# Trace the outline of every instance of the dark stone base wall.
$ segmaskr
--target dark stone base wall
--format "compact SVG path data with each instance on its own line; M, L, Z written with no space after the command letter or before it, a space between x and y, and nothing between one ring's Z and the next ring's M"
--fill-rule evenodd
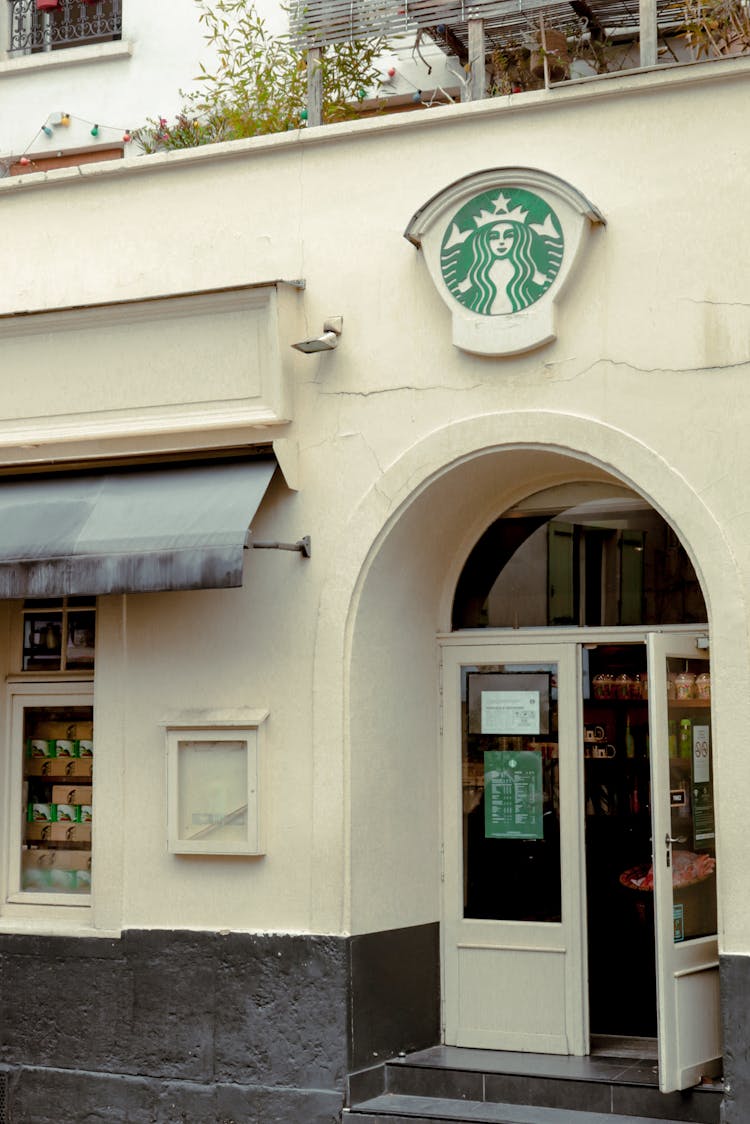
M175 931L126 931L120 940L30 936L0 936L0 1076L8 1080L4 1124L56 1124L60 1121L142 1124L331 1124L340 1120L347 1074L399 1052L436 1043L439 1035L437 924L352 938L198 933Z
M725 1090L722 1107L722 1124L746 1124L750 1119L750 956L722 955L720 961L724 1054L724 1078Z

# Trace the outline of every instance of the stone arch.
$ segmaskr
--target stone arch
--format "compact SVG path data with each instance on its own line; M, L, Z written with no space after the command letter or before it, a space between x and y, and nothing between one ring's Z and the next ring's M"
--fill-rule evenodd
M731 731L721 729L721 699L730 681L720 674L725 667L747 679L748 654L744 631L735 627L745 614L743 591L730 544L719 521L687 479L655 451L624 430L578 415L548 412L504 412L462 420L432 432L403 453L373 485L349 520L321 597L314 669L313 749L328 766L315 772L315 878L313 897L321 910L342 900L341 931L364 932L422 923L438 917L438 779L435 763L437 697L434 635L449 628L451 599L459 573L476 539L497 515L531 491L573 480L617 479L639 493L674 527L690 557L702 586L712 628L717 711L716 734L722 737L722 753L733 754ZM333 854L341 855L344 899L330 889Z

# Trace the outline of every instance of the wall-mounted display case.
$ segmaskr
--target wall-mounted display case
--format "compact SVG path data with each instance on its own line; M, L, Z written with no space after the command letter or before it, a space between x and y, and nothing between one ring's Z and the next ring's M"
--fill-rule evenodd
M180 854L235 854L258 855L264 853L264 820L262 808L263 742L263 725L268 714L266 710L240 709L229 711L189 712L166 720L168 800L168 850Z

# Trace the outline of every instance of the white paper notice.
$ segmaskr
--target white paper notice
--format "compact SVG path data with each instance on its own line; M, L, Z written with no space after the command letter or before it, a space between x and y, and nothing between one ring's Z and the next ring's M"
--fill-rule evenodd
M693 741L693 783L708 783L710 779L710 763L709 726L694 725L692 729Z
M535 691L483 691L481 695L481 733L486 734L519 735L535 735L540 733L540 693Z

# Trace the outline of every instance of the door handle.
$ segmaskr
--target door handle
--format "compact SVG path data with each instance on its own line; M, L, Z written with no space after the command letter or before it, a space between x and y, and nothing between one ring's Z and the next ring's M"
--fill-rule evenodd
M673 837L667 832L665 836L666 858L666 864L667 868L671 868L671 863L672 845L676 843L682 843L686 842L686 837Z

